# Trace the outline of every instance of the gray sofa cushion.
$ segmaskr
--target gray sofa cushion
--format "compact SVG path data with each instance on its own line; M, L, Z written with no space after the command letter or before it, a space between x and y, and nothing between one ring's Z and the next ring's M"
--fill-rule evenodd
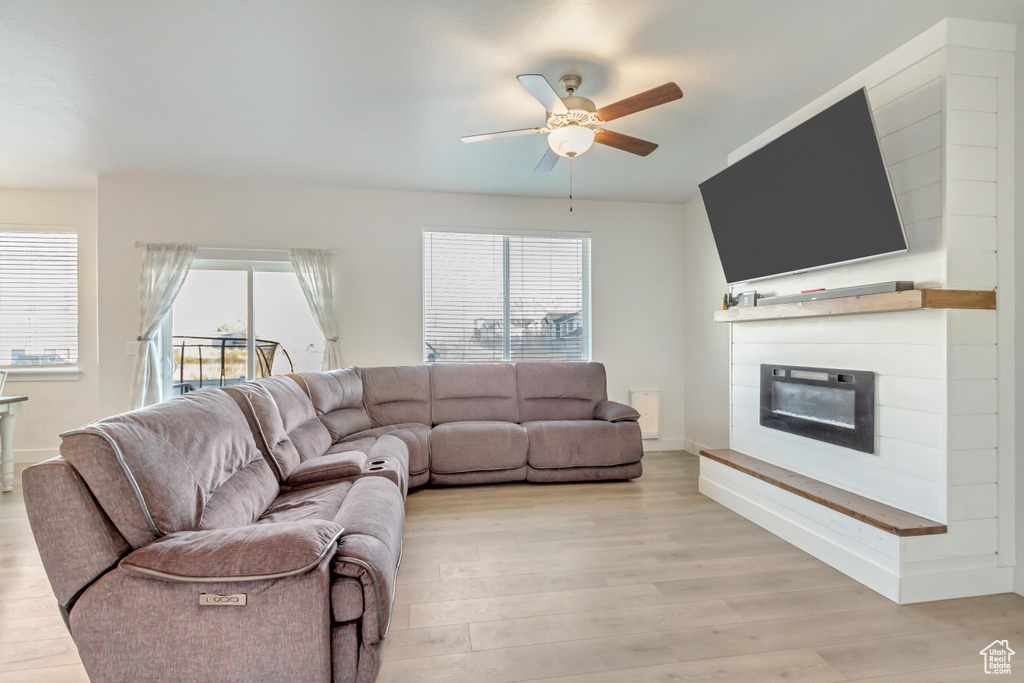
M513 469L523 467L527 461L528 440L526 430L518 424L507 422L454 422L437 426L430 431L430 466L432 472L446 474Z
M251 427L258 446L275 470L280 482L286 482L300 463L323 455L332 443L331 435L317 416L310 399L296 382L286 377L270 377L228 387L224 389L235 401L245 416Z
M250 426L255 442L268 463L272 466L275 475L282 483L301 461L297 450L288 437L280 408L267 387L255 382L248 382L224 388L224 392L235 401Z
M437 364L430 366L432 401L432 416L434 425L452 422L473 421L495 421L518 422L518 410L516 402L515 370L512 363L489 364Z
M569 421L560 420L532 422L523 425L529 437L529 465L534 468L560 468L621 465L640 461L643 454L639 423L629 421L615 423L597 420Z
M105 419L63 435L62 453L81 475L106 513L133 547L138 547L166 534L198 528L211 495L238 472L263 456L257 447L245 418L231 398L218 388L199 390L157 405ZM238 495L251 497L249 509L261 512L261 502L276 496L277 484L257 480L258 486L239 488Z
M143 548L136 550L121 561L121 568L158 579L180 581L249 581L284 577L312 570L335 548L335 543L344 530L337 523L320 520L302 520L272 524L261 524L218 530L180 532L166 536Z
M428 367L424 365L410 366L362 368L360 374L363 380L363 390L364 402L374 427L411 423L431 424L431 408L430 375Z
M198 529L213 529L243 526L250 524L260 516L275 499L280 491L278 482L267 461L262 458L250 463L241 469L209 495Z
M355 432L370 429L372 425L363 403L363 383L358 370L355 367L325 372L312 372L291 374L290 378L301 386L309 397L317 414L335 442Z
M284 492L272 503L257 523L272 523L310 519L333 521L350 490L354 482L350 480L345 480L312 487L292 490Z
M258 383L267 388L278 406L287 436L294 446L301 462L324 454L333 442L330 433L318 417L310 399L301 388L290 378L279 376L260 379L250 383Z
M606 398L606 383L604 366L600 363L570 362L520 362L515 364L516 384L520 423L542 420L593 420L597 404Z

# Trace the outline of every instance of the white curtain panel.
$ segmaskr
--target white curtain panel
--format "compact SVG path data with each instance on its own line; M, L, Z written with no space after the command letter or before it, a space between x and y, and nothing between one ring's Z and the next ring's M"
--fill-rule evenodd
M156 337L180 290L196 254L196 247L192 245L164 244L144 244L145 249L141 277L141 324L138 338L139 347L136 355L131 386L130 405L132 409L137 409L163 400L163 376Z
M306 249L289 249L290 258L313 317L325 339L321 368L325 371L342 367L334 305L333 279L330 260L332 255L329 250Z

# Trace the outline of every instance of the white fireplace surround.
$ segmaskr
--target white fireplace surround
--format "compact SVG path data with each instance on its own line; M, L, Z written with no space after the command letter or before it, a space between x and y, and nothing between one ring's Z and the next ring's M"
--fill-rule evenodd
M1014 540L1013 213L1013 127L1015 26L947 18L729 155L731 164L854 91L866 87L911 248L908 254L756 283L759 293L784 294L819 287L831 288L894 280L913 280L917 287L997 290L997 310L930 310L734 323L730 333L730 448L947 525L948 534L899 538L703 457L699 490L893 600L902 603L1013 591ZM861 369L876 372L875 454L863 453L761 427L758 422L760 363Z

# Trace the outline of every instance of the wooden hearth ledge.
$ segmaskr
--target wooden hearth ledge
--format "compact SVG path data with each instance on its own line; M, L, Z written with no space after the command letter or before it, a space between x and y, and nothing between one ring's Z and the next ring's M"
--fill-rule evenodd
M730 449L700 450L700 455L732 468L882 530L901 537L947 533L947 526L885 504L867 498Z

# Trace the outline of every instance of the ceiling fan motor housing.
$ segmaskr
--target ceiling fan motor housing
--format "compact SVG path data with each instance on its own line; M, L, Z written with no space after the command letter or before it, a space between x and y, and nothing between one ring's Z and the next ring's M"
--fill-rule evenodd
M569 111L564 114L549 114L547 121L547 127L553 130L568 125L575 125L590 126L600 122L595 112L597 107L591 100L581 97L571 96L561 99Z

